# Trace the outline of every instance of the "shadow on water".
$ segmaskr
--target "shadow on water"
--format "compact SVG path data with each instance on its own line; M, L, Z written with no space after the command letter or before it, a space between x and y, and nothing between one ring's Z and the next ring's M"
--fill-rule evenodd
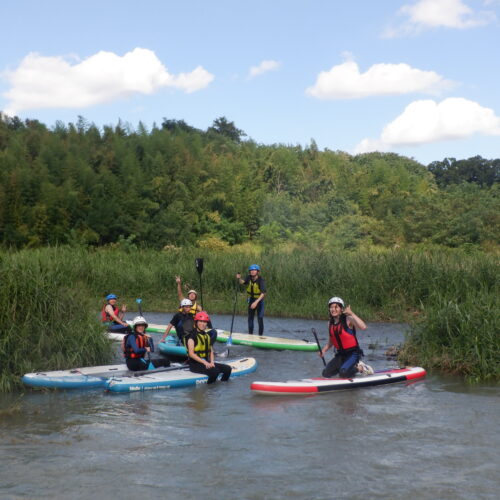
M496 499L499 487L498 473L500 441L497 425L500 403L498 386L466 386L460 379L429 374L424 381L309 396L273 397L252 394L248 386L255 380L285 380L319 376L323 366L317 353L263 350L233 345L231 356L256 356L259 366L255 373L223 383L199 387L128 394L110 394L103 391L29 392L23 395L7 395L0 397L0 498L116 498L223 499L306 499L396 499L410 497L421 499ZM394 359L386 359L385 349L404 340L405 325L372 324L359 337L368 362L376 369L396 366ZM325 321L266 318L266 335L312 339L311 328L317 329L323 344L326 340ZM215 327L229 329L231 316L213 316ZM172 315L148 313L149 322L166 324ZM246 318L236 317L235 331L246 332Z

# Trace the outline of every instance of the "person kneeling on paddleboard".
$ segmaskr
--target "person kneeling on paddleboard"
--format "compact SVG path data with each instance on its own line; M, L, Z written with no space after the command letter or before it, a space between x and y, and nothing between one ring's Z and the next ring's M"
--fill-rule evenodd
M133 331L125 336L122 344L122 348L128 369L132 371L139 371L170 366L170 362L167 359L145 359L146 353L149 358L150 354L154 349L151 337L144 332L149 325L143 316L136 316L132 323L133 327Z
M210 335L206 328L210 320L209 315L204 311L200 311L194 317L194 329L185 338L185 343L188 353L188 360L190 371L208 375L208 384L215 382L219 374L222 374L221 381L227 381L231 374L232 368L228 365L214 362L214 353L212 346L215 341Z
M339 297L332 297L328 303L330 316L329 325L329 338L327 343L319 353L321 357L332 347L336 349L336 354L332 360L327 364L322 373L322 377L329 378L338 373L342 378L351 378L359 372L366 375L374 373L372 368L361 361L363 354L358 342L356 335L356 327L364 331L367 327L365 322L355 314L354 314L349 305L345 308L344 301Z

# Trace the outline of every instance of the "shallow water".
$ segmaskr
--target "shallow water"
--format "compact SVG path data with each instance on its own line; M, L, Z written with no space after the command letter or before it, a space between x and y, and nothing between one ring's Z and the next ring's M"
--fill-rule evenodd
M281 380L319 376L323 365L316 353L262 350L233 346L230 355L257 357L259 364L257 372L222 384L133 394L107 394L100 390L55 392L0 396L0 499L36 498L73 499L85 498L254 499L404 499L497 499L499 490L500 442L498 428L500 393L498 386L466 386L460 379L429 374L423 381L302 397L269 397L251 394L249 386L253 380ZM368 330L359 334L366 361L376 369L397 366L383 355L388 347L404 340L404 325L370 324ZM310 327L318 329L322 345L326 339L325 322L303 320L266 318L266 335L313 339ZM229 329L230 316L214 316L214 327ZM148 314L151 323L167 323L171 316ZM236 317L234 331L246 332L245 317Z

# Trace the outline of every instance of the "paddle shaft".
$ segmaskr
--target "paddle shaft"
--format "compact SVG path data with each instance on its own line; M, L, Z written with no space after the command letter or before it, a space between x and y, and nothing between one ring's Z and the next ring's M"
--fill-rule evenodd
M237 302L237 298L238 290L239 280L236 280L235 288L234 301L233 307L233 311L230 329L230 337L232 337L234 322L236 312Z
M325 367L326 367L327 364L322 353L322 349L317 336L317 332L316 332L315 328L313 328L311 329L314 336L319 349L320 355Z

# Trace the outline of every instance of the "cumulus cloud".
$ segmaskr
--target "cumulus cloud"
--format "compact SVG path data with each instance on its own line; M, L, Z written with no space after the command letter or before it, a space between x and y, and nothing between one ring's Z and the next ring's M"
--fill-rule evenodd
M280 67L280 63L278 61L270 60L264 60L257 66L251 66L249 73L249 79L267 72L278 69Z
M379 139L364 139L356 146L355 153L362 153L372 151L386 151L399 146L416 146L429 143L447 140L464 139L476 134L500 136L500 119L491 108L481 107L478 103L462 98L447 98L439 103L433 100L420 100L410 103L405 109L401 115L384 127Z
M390 27L384 32L383 36L387 38L417 34L427 29L443 27L457 29L467 29L487 24L497 19L493 11L483 11L475 12L461 0L420 0L415 3L405 5L399 9L397 14L406 18L401 24L395 27Z
M356 62L352 61L347 61L339 65L334 66L328 71L324 71L318 74L315 85L306 89L307 94L320 99L347 99L360 98L379 95L398 95L418 92L432 94L436 94L453 86L453 82L445 79L433 71L426 71L414 68L404 63L396 64L382 63L371 66L365 73L361 73Z
M215 77L200 66L188 73L170 74L152 50L136 48L122 56L109 52L101 51L76 64L72 64L60 56L45 57L35 53L28 54L14 71L9 71L5 74L12 87L3 95L9 100L5 113L13 115L21 110L43 108L83 108L138 94L151 94L164 87L176 88L188 93L194 92L209 85Z

